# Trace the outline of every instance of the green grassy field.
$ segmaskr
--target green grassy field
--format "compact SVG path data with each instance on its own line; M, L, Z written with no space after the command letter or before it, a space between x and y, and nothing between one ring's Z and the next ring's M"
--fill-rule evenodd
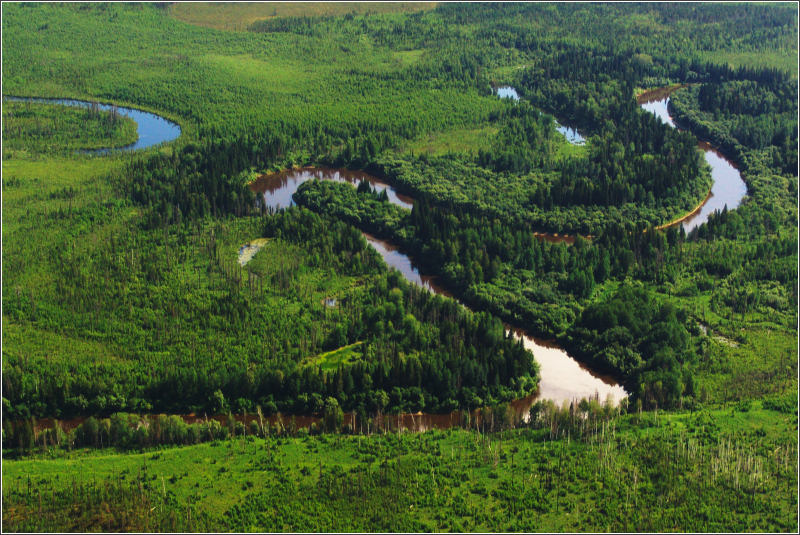
M323 370L333 371L339 367L349 364L361 357L358 347L363 343L359 341L312 357L305 364L309 366L318 366Z
M411 12L434 8L437 2L278 2L251 3L247 2L235 3L212 3L183 2L173 4L168 8L171 16L184 22L217 29L245 31L256 21L278 17L292 17L327 16L374 13Z
M34 153L71 151L113 147L120 147L134 143L138 138L136 123L130 118L105 112L91 112L85 109L78 109L55 105L15 102L3 102L3 141L4 159L6 151L29 151Z
M792 530L796 522L796 414L765 410L757 402L748 407L697 413L631 415L600 424L596 435L553 438L550 429L509 431L487 435L461 430L362 436L327 435L295 438L243 437L193 446L124 454L106 451L39 454L30 459L5 463L3 477L4 529L47 530L60 526L69 530L91 529L99 519L86 513L96 509L108 529L171 529L254 531L577 531ZM124 489L153 508L133 519L121 512L117 500L126 496ZM83 504L81 495L99 501L96 505Z

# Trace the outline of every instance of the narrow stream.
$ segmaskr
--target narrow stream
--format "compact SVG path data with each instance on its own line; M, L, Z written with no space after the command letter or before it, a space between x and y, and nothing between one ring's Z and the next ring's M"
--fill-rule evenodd
M697 209L682 217L659 228L667 228L681 223L686 233L708 221L709 215L726 207L729 211L739 206L747 193L747 187L735 165L727 159L716 149L707 142L699 141L697 146L703 151L706 162L710 165L713 184L708 196ZM681 87L661 88L648 91L639 96L637 100L643 110L653 113L666 124L674 128L679 128L668 112L669 95ZM547 241L572 243L575 236L546 233L535 233L536 236ZM558 129L572 144L583 144L585 140L576 131L559 125ZM519 96L514 87L504 86L497 89L498 97L519 100Z
M303 167L262 175L250 184L250 190L262 194L266 206L276 208L286 208L294 205L293 195L302 183L315 179L346 183L356 186L363 180L368 182L376 192L386 191L390 203L411 210L413 203L413 199L397 192L388 184L364 172L344 169L335 169L324 167Z
M586 140L576 129L566 126L564 126L555 121L556 130L564 136L569 143L576 145L584 145ZM496 89L496 93L499 98L509 98L516 101L520 99L519 95L515 88L510 86L503 86Z

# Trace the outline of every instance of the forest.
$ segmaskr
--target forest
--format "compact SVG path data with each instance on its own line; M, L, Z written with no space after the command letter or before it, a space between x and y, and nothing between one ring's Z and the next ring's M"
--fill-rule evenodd
M790 4L361 4L252 4L3 4L3 298L3 531L456 530L793 531L797 524L797 7ZM589 391L563 404L539 396L544 378L538 355L512 329L546 340L595 375L623 386L628 397L616 404ZM311 179L298 187L291 207L276 209L253 180L276 171L319 166L365 171L414 201L407 210L370 185ZM180 138L148 149L92 154L93 149L126 147L141 136L134 121L111 111L5 99L10 96L77 99L146 110L180 125ZM743 199L690 228L674 222L704 203L717 180L703 146L732 162L747 191ZM438 289L416 286L370 244L371 236L386 240ZM663 87L675 129L641 107L638 97ZM448 419L444 430L400 423L421 416ZM576 128L586 142L573 145L556 127ZM497 87L512 87L519 98L497 98ZM199 476L219 480L219 489L202 487ZM85 473L65 477L64 466L83 466Z

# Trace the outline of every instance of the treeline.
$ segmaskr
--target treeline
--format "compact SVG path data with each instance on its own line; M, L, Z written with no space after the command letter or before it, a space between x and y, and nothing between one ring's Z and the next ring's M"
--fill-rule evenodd
M554 142L555 130L553 117L536 110L525 101L520 101L506 113L498 116L498 121L501 126L498 133L492 140L490 150L485 151L481 150L477 155L477 161L481 166L490 168L497 172L527 173L535 169L552 167L556 143Z
M370 435L402 430L400 421L378 410L374 412L354 411L346 416L334 397L328 397L314 417L308 417L300 421L293 415L267 414L258 405L253 413L226 414L200 418L177 415L156 414L150 415L119 412L106 417L91 416L70 428L58 419L38 422L32 418L17 420L6 419L3 424L4 446L15 456L56 449L70 450L84 448L113 448L124 451L197 444L241 437L303 437L325 433L337 433ZM595 397L576 400L559 406L549 400L536 401L524 415L503 401L462 411L452 427L475 430L479 433L494 433L511 429L550 428L551 439L570 433L577 439L588 439L599 431L599 426L628 411L627 403L619 405Z
M67 153L77 150L85 150L114 147L121 147L135 142L137 138L137 125L132 119L119 115L115 108L108 112L100 111L96 103L84 109L41 103L7 101L3 100L3 143L5 152L18 150L30 153Z
M593 367L624 377L627 389L633 393L633 399L648 409L681 406L684 399L695 396L694 379L690 366L695 363L696 357L686 326L687 314L668 302L658 303L646 289L623 285L616 293L605 300L593 303L584 308L579 318L561 339L573 354Z

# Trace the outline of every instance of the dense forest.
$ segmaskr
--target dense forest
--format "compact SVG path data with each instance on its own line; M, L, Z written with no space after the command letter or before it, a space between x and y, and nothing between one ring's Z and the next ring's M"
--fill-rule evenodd
M358 7L343 3L284 17L285 5L3 4L3 95L74 98L150 110L181 125L180 139L146 150L91 155L87 149L125 146L137 137L136 124L112 112L3 100L3 525L4 529L281 530L680 530L791 529L796 522L797 264L797 7L789 4L483 4ZM546 399L515 413L510 404L538 392L541 367L508 325L557 344L590 370L623 385L629 397L619 405L601 403L592 392L561 407ZM364 170L414 200L412 209L400 207L370 186L311 179L296 190L293 207L277 210L250 188L259 175L305 165ZM739 169L747 195L687 233L676 221L703 202L715 180L697 141L708 142ZM389 241L448 292L439 296L389 269L361 232ZM461 430L401 435L398 422L417 413L448 415ZM640 107L637 95L665 86L675 129ZM188 457L212 458L202 473L223 481L219 500L196 487ZM101 478L56 479L49 474L79 458ZM571 144L556 126L578 128L586 143ZM333 511L347 500L363 504L349 519ZM497 98L500 86L513 86L520 99ZM388 500L395 509L381 518L378 505ZM160 456L171 461L150 475ZM58 511L74 511L64 525ZM308 524L315 510L325 522ZM475 500L492 503L478 512Z

